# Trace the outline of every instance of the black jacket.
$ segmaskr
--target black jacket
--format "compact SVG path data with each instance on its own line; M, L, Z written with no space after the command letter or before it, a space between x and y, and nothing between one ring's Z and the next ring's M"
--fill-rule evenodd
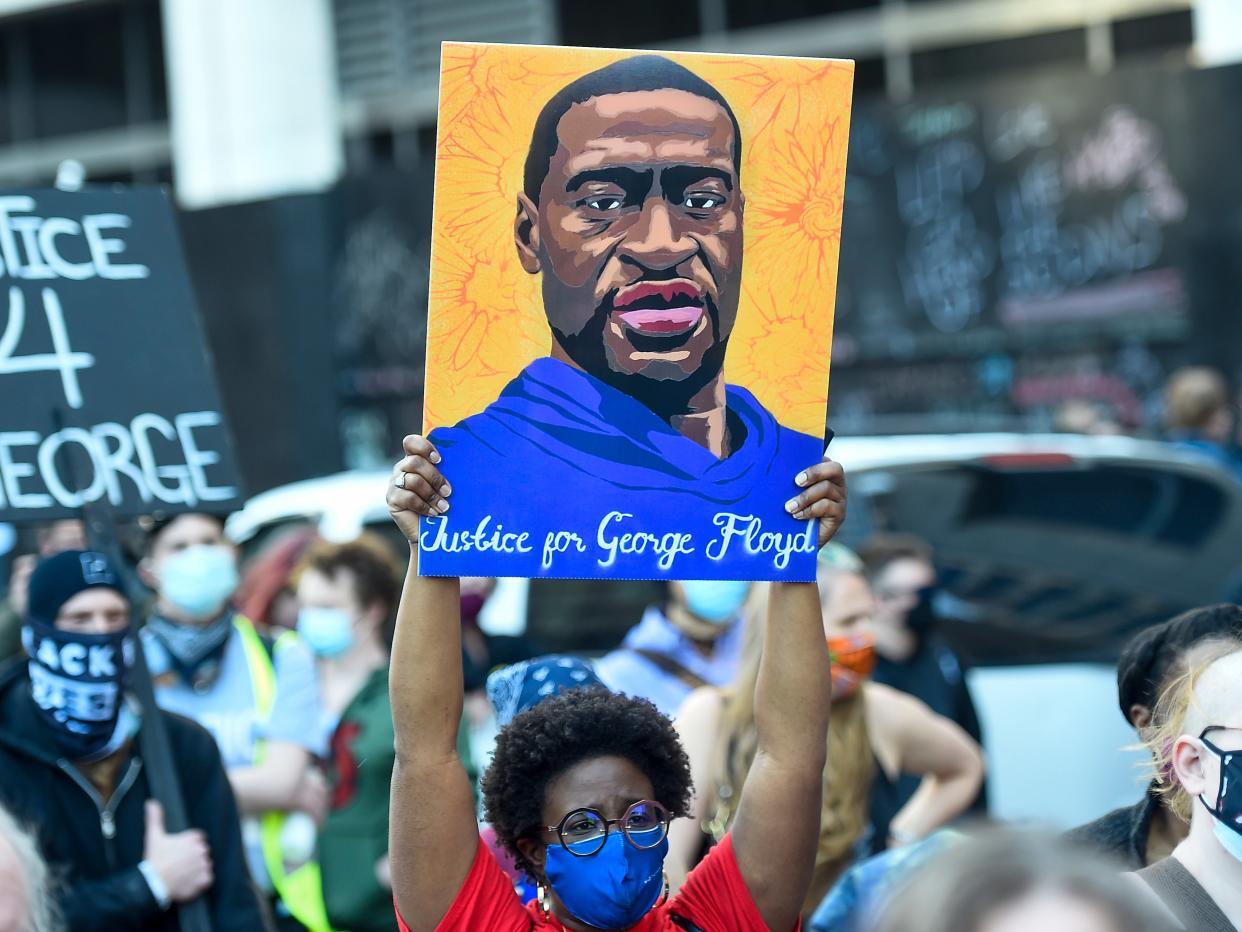
M129 759L120 766L112 800L100 802L90 782L60 755L45 724L36 716L25 662L18 662L0 674L0 802L36 832L44 858L61 884L59 901L70 932L178 932L176 910L161 911L137 865L142 860L145 837L145 801L152 796L135 741ZM217 748L211 736L197 724L178 716L164 713L190 824L207 835L216 880L206 895L214 930L242 932L267 928L245 861L237 807Z
M1161 802L1154 790L1149 789L1143 800L1133 806L1120 808L1112 811L1094 821L1070 830L1064 836L1067 841L1076 847L1108 856L1129 870L1136 871L1146 867L1147 844L1153 816Z

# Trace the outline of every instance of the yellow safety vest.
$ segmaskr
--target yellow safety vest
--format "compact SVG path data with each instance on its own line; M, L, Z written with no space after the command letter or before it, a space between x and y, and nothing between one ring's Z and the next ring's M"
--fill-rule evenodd
M332 932L324 904L319 863L313 860L290 872L286 871L280 841L281 832L288 814L274 810L261 817L261 841L264 861L275 889L290 914L312 932ZM235 615L234 625L241 638L252 685L257 719L262 722L269 718L276 698L276 677L272 659L252 622L240 615ZM296 640L296 634L287 631L276 640L276 651ZM261 763L265 750L265 742L261 740L256 743L254 754L255 764Z

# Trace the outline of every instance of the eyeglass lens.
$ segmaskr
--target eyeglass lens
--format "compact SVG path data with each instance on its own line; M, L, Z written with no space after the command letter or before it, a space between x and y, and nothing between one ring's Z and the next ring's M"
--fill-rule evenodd
M660 804L649 801L642 801L631 806L616 824L626 836L630 844L641 849L653 848L661 843L667 833L668 813ZM608 832L608 822L599 812L589 809L573 811L563 819L558 833L564 846L579 855L593 854L604 845Z

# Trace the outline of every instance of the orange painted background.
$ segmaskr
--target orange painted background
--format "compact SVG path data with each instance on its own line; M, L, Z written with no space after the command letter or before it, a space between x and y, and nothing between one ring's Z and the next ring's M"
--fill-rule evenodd
M742 131L745 252L741 302L725 365L726 381L746 387L786 426L818 436L824 427L854 63L830 60L661 52L716 86L734 110ZM535 120L544 103L572 79L636 52L568 48L445 43L442 55L423 432L455 422L486 407L527 363L549 352L551 338L542 309L538 276L525 273L518 261L512 229L525 158Z

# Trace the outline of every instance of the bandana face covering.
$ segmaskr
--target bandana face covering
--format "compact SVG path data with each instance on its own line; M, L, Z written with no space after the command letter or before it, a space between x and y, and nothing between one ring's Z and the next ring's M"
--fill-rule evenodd
M1201 795L1199 800L1214 818L1214 833L1224 848L1237 860L1242 861L1242 752L1224 751L1204 737L1207 732L1224 726L1210 726L1200 733L1200 740L1220 761L1220 780L1215 807L1210 806Z
M870 677L876 664L874 637L869 634L857 634L827 638L831 665L832 701L839 701L848 698L856 693L864 681Z
M28 620L23 630L23 643L30 659L28 663L32 695L38 714L50 730L63 753L72 760L101 759L117 749L136 731L136 718L124 703L123 694L127 670L132 663L134 644L129 627L111 634L83 634L64 631L35 620Z
M148 620L146 627L166 649L174 669L185 682L197 690L208 688L215 682L227 643L232 630L233 612L226 607L226 611L213 621L205 625L181 624L155 615Z

